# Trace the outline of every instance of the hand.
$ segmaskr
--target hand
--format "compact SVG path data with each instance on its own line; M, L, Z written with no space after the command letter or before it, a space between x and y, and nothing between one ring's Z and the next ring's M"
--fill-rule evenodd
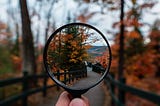
M89 102L87 98L83 96L80 98L74 98L73 100L72 96L67 92L65 91L62 93L61 94L56 104L56 106L89 106Z

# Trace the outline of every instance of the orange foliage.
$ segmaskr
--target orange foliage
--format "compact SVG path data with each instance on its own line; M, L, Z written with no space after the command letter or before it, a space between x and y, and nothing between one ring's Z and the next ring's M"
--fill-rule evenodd
M0 44L4 44L4 45L8 44L8 40L12 35L10 33L6 32L6 28L7 28L6 24L5 24L0 21Z
M124 19L123 24L127 27L131 27L134 26L139 27L143 26L143 24L139 22L137 18L132 18L134 19L131 18L127 18L129 19ZM117 22L115 23L114 23L112 27L115 28L121 27L119 26L123 23L122 22Z
M85 43L85 41L89 36L90 35L86 35L84 32L85 29L81 27L77 28L78 27L73 27L73 29L66 29L66 32L62 33L57 33L50 43L49 46L47 58L49 65L50 63L51 70L53 70L55 72L59 71L62 72L65 70L68 71L72 65L81 63L83 60L83 59L88 57L88 55L86 51L88 49L91 47L90 45ZM76 33L79 33L76 31L79 31L80 34L77 34ZM74 32L73 30L74 28ZM76 36L74 35L76 34Z
M102 56L98 56L94 59L97 61L105 68L107 67L108 63L109 59L108 61L109 55L108 50L104 51L106 52L103 52Z
M155 58L154 54L151 50L150 52L147 52L142 54L138 54L134 56L128 60L126 60L126 64L125 68L126 70L126 74L138 76L151 76L153 77L155 73L155 64L154 66L153 62Z
M130 31L129 33L128 31L126 35L131 39L131 38L135 39L139 39L140 37L139 33L136 31Z
M134 30L125 31L124 34L124 49L125 53L124 55L125 59L124 68L124 72L126 80L126 83L131 86L150 92L154 92L158 94L160 94L160 90L159 92L160 86L160 82L159 77L156 78L155 76L159 76L160 74L158 75L157 74L159 71L160 53L159 55L160 48L159 50L160 38L160 30L159 32L158 28L153 28L153 30L149 35L150 41L151 39L150 43L146 44L144 44L144 40L142 34L141 36L140 28L143 24L140 23L138 19L138 17L135 11L132 10L127 13L127 18L124 23L125 27L132 27L133 29ZM111 69L110 71L116 74L119 72L117 72L118 68L118 62L119 56L118 52L119 48L119 35L118 33L115 39L115 43L111 46L112 54L112 60ZM131 98L127 98L127 102L126 105L131 106L131 105L136 106L136 105L145 106L156 106L153 104L138 98L131 95L128 96ZM119 28L120 22L114 24L114 28L116 26L118 26ZM142 51L138 53L138 50L140 50ZM132 55L131 54L130 56L131 52L133 52ZM135 2L135 0L132 1ZM150 5L149 5L147 6L152 6Z
M155 30L151 32L149 36L151 40L150 45L155 46L155 45L159 45L160 41L160 30Z
M22 68L22 60L19 56L13 55L11 55L11 58L14 65L15 70L19 71L20 72Z

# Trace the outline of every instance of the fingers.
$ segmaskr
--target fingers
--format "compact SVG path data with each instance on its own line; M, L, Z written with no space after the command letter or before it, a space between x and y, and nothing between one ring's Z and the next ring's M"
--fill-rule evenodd
M89 102L87 98L83 96L80 98L75 98L73 99L72 97L68 92L64 91L59 97L59 98L55 106L89 106Z
M86 106L85 102L81 99L80 98L77 98L73 99L69 105L70 106Z
M64 91L60 96L56 104L56 106L69 106L70 100L70 94L68 92Z
M87 98L83 96L80 98L76 98L71 101L69 105L70 106L89 106L89 102Z
M84 96L81 97L86 104L86 106L90 106L88 98L87 98Z

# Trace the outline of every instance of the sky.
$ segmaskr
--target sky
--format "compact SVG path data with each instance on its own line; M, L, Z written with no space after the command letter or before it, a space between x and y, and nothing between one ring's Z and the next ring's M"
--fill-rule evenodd
M56 23L56 26L57 28L67 23L66 21L69 14L73 19L76 15L77 16L82 12L88 7L88 13L97 12L101 11L101 8L95 4L86 4L80 5L76 2L73 0L58 0L54 6L53 7L54 13L53 17ZM105 34L107 39L112 39L113 36L106 32L112 30L113 32L112 24L119 21L119 17L120 13L119 12L115 13L110 12L106 12L105 14L98 13L94 15L91 19L89 19L87 23L92 25L96 27L98 29L104 34ZM149 10L150 12L159 13L159 14L155 15L150 14L147 10L144 12L143 17L141 21L148 23L153 24L154 21L159 18L160 20L160 3L159 1L153 8ZM0 17L0 21L7 23L7 12L6 14L7 8L7 2L8 0L0 0L0 13L1 13ZM38 18L33 18L31 21L35 23L32 25L33 30L34 29L38 26L37 19ZM145 36L147 35L149 31L149 27L145 26L147 27L143 27L142 30ZM18 5L18 1L20 0L10 0L12 2L12 6L16 8ZM33 8L35 0L28 0L28 6ZM40 27L41 29L45 29L45 26L42 26L46 24L45 20L43 20ZM127 5L131 5L130 3L126 1L125 11L127 11ZM142 3L143 0L138 0L139 3ZM117 31L120 29L115 29L113 30ZM44 39L42 36L40 39ZM46 9L47 9L47 7L43 8ZM111 41L110 43L112 43Z

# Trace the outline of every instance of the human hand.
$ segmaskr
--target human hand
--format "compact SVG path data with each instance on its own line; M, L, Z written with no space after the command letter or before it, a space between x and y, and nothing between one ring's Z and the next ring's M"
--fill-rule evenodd
M74 98L67 92L65 91L63 92L62 92L56 104L56 106L89 106L89 102L87 98L83 96L80 98L76 98L72 99Z

